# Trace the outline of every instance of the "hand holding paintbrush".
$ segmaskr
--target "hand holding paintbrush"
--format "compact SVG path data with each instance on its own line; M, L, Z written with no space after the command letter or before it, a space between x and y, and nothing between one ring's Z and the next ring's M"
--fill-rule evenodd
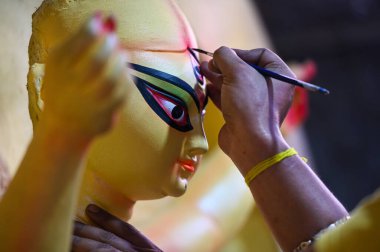
M292 78L269 70L260 66L247 62L246 63L255 69L260 73L265 76L273 78L279 80L283 81L283 82L298 86L314 92L318 92L322 94L327 95L330 93L327 89L320 87L316 85ZM213 53L205 51L201 49L194 48L190 48L194 51L213 57L214 55Z
M244 175L254 165L267 158L288 148L280 130L281 125L291 105L294 92L294 85L288 85L275 79L265 77L245 62L254 63L271 71L275 71L279 74L294 78L294 74L286 64L274 53L266 49L257 49L248 51L238 50L222 47L215 52L212 60L201 64L201 72L210 82L207 86L208 95L214 103L222 112L225 123L219 134L219 144L221 148L234 162Z

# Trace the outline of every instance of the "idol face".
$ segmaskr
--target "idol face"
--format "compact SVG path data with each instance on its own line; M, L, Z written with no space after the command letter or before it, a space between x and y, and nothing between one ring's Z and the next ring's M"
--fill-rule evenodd
M195 173L202 154L206 152L208 147L203 128L203 118L206 98L203 80L198 71L198 63L189 49L182 52L156 52L140 51L130 52L130 62L125 66L129 68L134 83L128 83L129 95L127 103L123 109L120 121L112 132L96 141L90 151L89 167L116 189L132 200L157 198L165 196L180 196L185 192L189 180Z
M194 36L187 22L172 0L114 0L110 1L98 0L83 0L63 1L45 0L33 17L33 32L29 49L29 64L44 63L50 49L69 37L95 12L101 10L105 13L112 13L117 19L117 32L122 47L127 50L130 59L124 64L132 77L128 85L128 97L118 122L112 131L96 140L89 150L87 172L91 172L104 183L108 184L116 193L133 200L153 199L165 196L180 196L185 192L189 180L195 173L202 154L207 151L208 145L203 129L203 117L206 100L204 80L199 73L199 64L195 55L189 48L196 47ZM41 97L38 93L38 83L29 85L29 90L37 89L35 97ZM31 108L38 108L31 99Z

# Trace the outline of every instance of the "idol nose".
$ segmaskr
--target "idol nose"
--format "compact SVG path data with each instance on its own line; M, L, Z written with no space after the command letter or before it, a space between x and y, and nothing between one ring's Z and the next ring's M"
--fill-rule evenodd
M200 125L200 127L196 128L189 132L189 135L185 138L184 142L183 151L186 156L190 157L194 157L198 155L201 155L207 152L209 148L208 143L206 136L204 132L203 125Z
M208 143L206 138L204 134L203 136L200 135L196 136L194 136L187 138L187 140L185 142L184 151L188 156L193 157L199 155L201 155L207 152L209 147L208 148Z

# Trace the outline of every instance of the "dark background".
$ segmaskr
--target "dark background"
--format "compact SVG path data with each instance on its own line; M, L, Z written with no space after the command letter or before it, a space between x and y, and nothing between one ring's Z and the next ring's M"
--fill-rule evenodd
M277 52L287 61L301 61L312 58L316 63L318 68L318 75L312 82L328 88L332 93L328 96L310 93L310 115L305 125L318 173L322 179L347 208L351 210L363 197L373 192L380 184L380 70L380 1L372 0L331 0L327 1L313 0L292 0L288 1L270 0L255 0Z

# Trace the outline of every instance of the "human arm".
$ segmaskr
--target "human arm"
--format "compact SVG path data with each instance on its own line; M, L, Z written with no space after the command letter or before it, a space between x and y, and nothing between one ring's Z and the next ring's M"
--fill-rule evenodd
M261 49L246 51L221 48L215 52L214 59L200 67L203 73L211 82L208 87L210 97L221 110L226 123L222 128L219 134L219 144L223 150L234 162L244 177L255 164L289 148L280 131L280 127L290 106L293 93L293 86L269 78L265 78L243 61L257 64L270 70L293 77L293 74L281 59L269 50ZM286 251L291 251L303 241L308 240L330 224L348 215L346 210L324 185L315 174L299 156L292 156L274 165L262 173L248 185L257 204L281 247Z
M95 137L108 131L115 121L115 117L125 97L125 86L127 76L125 65L125 55L120 51L114 30L108 28L106 22L114 22L109 19L105 21L101 15L96 15L87 22L78 33L53 50L47 60L43 82L42 97L44 101L44 108L42 112L32 140L17 173L0 203L0 251L68 251L70 244L71 231L77 194L83 170L83 166L88 148ZM33 78L33 71L41 71L40 65L30 70L29 81Z

